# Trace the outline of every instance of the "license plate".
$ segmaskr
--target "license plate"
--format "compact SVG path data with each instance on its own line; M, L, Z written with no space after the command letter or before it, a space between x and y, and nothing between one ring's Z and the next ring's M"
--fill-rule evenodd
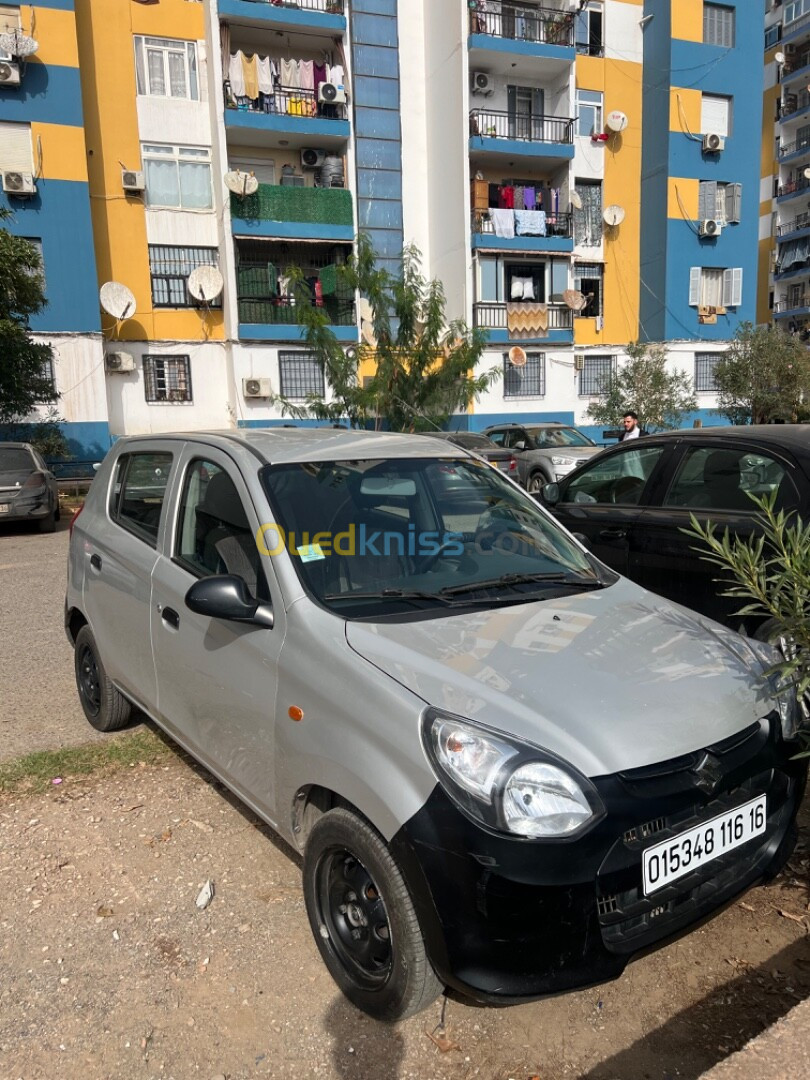
M8 513L10 509L9 504L0 504L0 514L4 513Z
M762 796L645 850L643 854L643 892L648 895L747 842L766 831L766 795Z

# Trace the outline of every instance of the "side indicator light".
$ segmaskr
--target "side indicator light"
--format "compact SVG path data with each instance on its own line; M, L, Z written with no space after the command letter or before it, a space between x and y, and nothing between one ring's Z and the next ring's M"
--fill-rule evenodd
M291 720L298 722L302 721L304 717L304 712L299 706L291 706L288 710L288 714Z

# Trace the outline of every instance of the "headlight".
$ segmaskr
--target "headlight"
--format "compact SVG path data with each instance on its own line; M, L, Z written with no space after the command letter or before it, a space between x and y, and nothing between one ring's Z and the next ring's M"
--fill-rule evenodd
M531 839L568 839L578 835L601 818L605 811L592 784L569 765L545 751L479 727L449 714L430 709L424 716L423 735L427 752L439 780L446 792L463 811L478 822L497 831Z
M553 454L551 460L554 465L563 466L572 466L576 463L576 459L569 457L554 455Z

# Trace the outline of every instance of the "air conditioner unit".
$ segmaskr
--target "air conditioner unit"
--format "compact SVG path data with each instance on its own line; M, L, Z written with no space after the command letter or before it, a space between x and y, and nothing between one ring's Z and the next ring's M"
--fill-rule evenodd
M702 148L704 152L709 152L714 153L724 151L725 143L725 137L715 132L704 134L702 142Z
M0 61L0 86L7 88L20 85L21 79L20 67L18 63L4 61Z
M143 171L134 171L126 169L122 171L122 186L125 191L138 192L144 191L145 187L145 180Z
M580 371L584 370L585 362L585 356L582 354L574 354L574 371Z
M106 355L105 360L105 368L107 372L115 373L130 372L135 371L135 359L130 353L124 352L111 352Z
M490 96L494 92L494 88L492 76L485 72L478 71L472 73L472 93Z
M326 155L324 150L311 148L302 148L301 153L301 164L302 168L313 169L319 168L323 165Z
M318 93L318 99L320 103L335 104L342 104L346 102L346 93L343 85L326 82L319 84Z
M706 219L699 222L699 235L702 237L714 237L719 236L723 228L723 222L713 219Z
M36 185L32 174L15 171L11 171L2 173L2 180L3 192L20 197L29 196L36 194Z
M270 378L244 378L242 382L243 388L243 394L245 398L268 398L272 397L271 382Z

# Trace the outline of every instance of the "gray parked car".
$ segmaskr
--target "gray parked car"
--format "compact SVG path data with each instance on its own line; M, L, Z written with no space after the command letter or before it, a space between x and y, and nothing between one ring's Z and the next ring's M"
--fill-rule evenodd
M133 705L142 709L303 855L303 890L315 941L333 978L354 1003L378 1019L400 1019L426 1006L447 986L481 1001L519 1001L615 978L634 954L657 946L722 908L744 889L775 874L791 853L807 767L794 758L802 717L794 694L766 674L775 652L651 594L604 567L531 498L479 458L433 439L364 432L279 429L120 439L106 457L71 531L65 616L82 707L92 726L106 732L124 726Z
M28 443L2 442L0 446L0 525L9 522L26 521L37 524L41 532L53 532L60 517L59 493L57 481L37 450Z
M574 427L556 422L547 422L540 424L525 424L512 423L490 426L482 432L496 444L512 451L517 457L519 482L532 493L538 493L546 484L560 480L576 467L603 449Z

